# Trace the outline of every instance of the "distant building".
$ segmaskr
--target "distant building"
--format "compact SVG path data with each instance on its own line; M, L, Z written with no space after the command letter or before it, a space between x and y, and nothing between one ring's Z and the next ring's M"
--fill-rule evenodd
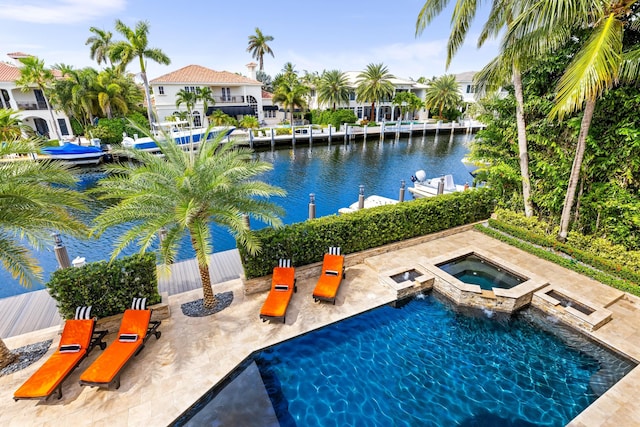
M41 90L34 87L23 93L23 88L16 85L21 75L20 71L21 63L18 59L31 56L20 52L8 53L9 58L14 59L13 63L0 62L0 108L18 110L18 116L24 124L29 126L38 134L50 138L57 138L55 130L56 126L62 138L73 136L69 118L61 111L53 110L53 123L49 114L45 97Z
M256 116L260 121L264 120L262 83L255 79L255 63L247 64L251 78L226 71L217 71L198 65L190 65L156 78L149 82L153 92L155 109L160 121L166 121L167 117L172 116L175 112L186 111L185 106L176 107L177 94L181 90L195 92L204 87L210 88L215 102L204 111L204 103L199 101L192 112L194 127L206 126L206 117L210 115L216 110L220 110L226 114L238 120L247 115Z

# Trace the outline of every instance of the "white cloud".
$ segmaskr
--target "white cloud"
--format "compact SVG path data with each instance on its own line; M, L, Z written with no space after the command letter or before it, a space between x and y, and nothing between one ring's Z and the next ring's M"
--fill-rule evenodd
M10 0L3 3L0 8L0 19L35 23L48 24L77 23L82 22L123 10L126 5L126 0Z

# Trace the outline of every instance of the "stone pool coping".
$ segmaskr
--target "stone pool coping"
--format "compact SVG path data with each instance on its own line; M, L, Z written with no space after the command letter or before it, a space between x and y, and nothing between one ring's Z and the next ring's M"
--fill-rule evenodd
M335 305L313 302L311 295L316 280L312 277L298 280L298 293L294 295L287 314L287 324L261 323L258 314L267 293L245 295L242 281L237 280L215 285L214 292L233 291L234 300L230 307L212 316L204 318L188 318L178 309L181 304L201 297L200 290L168 297L172 316L162 322L160 340L150 339L143 351L123 371L120 390L99 390L78 386L78 378L85 367L98 356L100 350L95 349L63 385L63 399L42 403L12 400L13 393L42 363L38 363L22 371L0 378L0 409L4 426L74 425L78 426L167 425L177 417L211 387L219 382L253 351L291 338L309 331L391 302L396 298L395 291L379 283L379 271L370 265L377 265L383 270L391 270L453 252L462 247L470 246L535 271L552 286L557 285L576 295L588 296L590 301L604 307L613 314L610 321L588 335L636 360L640 360L640 299L616 290L512 247L472 230L466 230L411 245L396 244L392 250L382 250L349 266ZM571 426L640 426L640 405L636 405L636 397L640 392L640 369L636 368L571 422ZM57 346L59 326L4 340L12 348L54 337L53 346ZM115 338L113 334L106 339L110 342Z

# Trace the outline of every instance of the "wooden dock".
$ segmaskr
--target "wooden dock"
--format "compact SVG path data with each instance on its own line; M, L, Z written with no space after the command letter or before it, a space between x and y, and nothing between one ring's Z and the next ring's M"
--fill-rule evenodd
M58 312L55 300L50 296L49 292L45 289L0 299L0 335L2 339L54 326L60 325L63 320ZM197 264L195 258L175 263L171 268L171 275L162 274L162 268L159 268L158 288L160 293L166 292L172 295L200 288L201 284ZM213 254L210 259L210 273L212 284L220 283L239 278L243 271L238 250L234 249Z

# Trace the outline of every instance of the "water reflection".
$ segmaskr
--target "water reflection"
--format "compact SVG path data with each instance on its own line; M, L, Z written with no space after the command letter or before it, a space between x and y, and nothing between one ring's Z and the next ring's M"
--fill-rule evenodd
M309 193L315 193L317 216L335 215L339 208L347 206L357 201L359 184L364 185L366 196L374 194L397 199L401 180L410 183L409 179L416 170L424 169L429 177L452 173L456 182L463 183L471 179L461 160L469 150L470 136L462 134L454 135L443 133L439 135L416 136L412 138L390 139L369 138L365 141L354 142L335 140L331 144L314 142L313 146L297 144L295 149L291 147L274 150L269 148L255 152L257 158L273 163L274 169L261 178L269 183L284 188L287 192L286 198L275 198L274 201L285 208L286 214L283 219L286 224L307 220ZM127 228L123 226L109 231L96 240L83 241L62 235L71 259L77 256L85 257L90 262L109 258L115 240ZM0 298L25 292L7 272L0 269ZM233 238L224 230L213 227L214 251L228 250L236 247ZM57 267L52 247L35 253L45 271L45 281ZM79 188L84 190L93 187L103 174L99 172L83 173ZM92 199L89 212L79 214L84 221L90 222L104 206L104 202ZM186 259L194 256L186 237L181 246L178 259ZM132 254L138 250L131 246L123 254ZM264 226L252 219L252 227L259 228Z

